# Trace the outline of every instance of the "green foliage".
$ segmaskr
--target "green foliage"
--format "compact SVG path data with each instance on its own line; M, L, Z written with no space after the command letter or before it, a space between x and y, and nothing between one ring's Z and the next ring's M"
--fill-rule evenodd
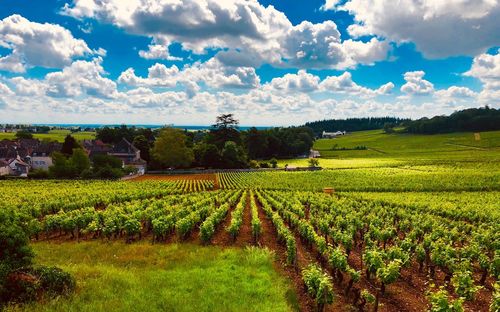
M18 139L33 139L33 134L25 130L20 130L16 132L15 137Z
M97 171L100 169L108 166L114 169L118 169L122 168L122 160L116 157L109 155L102 154L98 154L93 157L92 160L94 170Z
M456 271L451 279L451 283L455 290L455 292L458 296L463 297L467 300L473 300L475 294L483 287L474 285L474 280L471 271Z
M71 156L72 155L74 150L77 149L81 148L81 147L78 143L74 137L69 134L65 137L61 150L61 153L67 156Z
M248 164L247 163L247 157L242 147L237 145L236 142L230 141L226 141L222 150L221 154L221 158L224 168L246 168Z
M309 158L308 163L309 167L318 167L319 165L319 160L315 158Z
M490 312L499 312L500 310L500 282L498 281L493 285L494 289L492 299L489 309Z
M331 278L328 274L323 272L319 266L315 264L311 264L302 270L302 278L309 294L315 301L318 307L318 311L323 311L324 305L333 303L334 299L333 285Z
M151 153L154 159L161 163L164 167L188 167L193 163L194 158L192 149L188 148L186 145L186 137L182 130L171 128L163 128L161 131L155 142Z
M427 296L429 300L431 305L430 312L464 312L463 306L464 298L460 298L453 300L449 298L449 294L442 285L437 291L432 290L428 291Z

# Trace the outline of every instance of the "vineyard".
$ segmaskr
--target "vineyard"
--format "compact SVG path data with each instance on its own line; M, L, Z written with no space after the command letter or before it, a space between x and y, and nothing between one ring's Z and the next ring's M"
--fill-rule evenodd
M220 245L228 247L259 246L274 250L283 273L293 281L301 310L364 311L498 311L500 266L500 212L498 191L486 192L480 185L465 193L462 180L442 187L455 188L462 192L410 192L406 193L372 192L372 187L355 186L353 190L328 195L318 191L332 181L337 181L336 173L324 171L311 180L310 173L220 173L215 180L185 179L162 181L118 182L48 181L40 182L4 181L0 198L0 209L16 218L34 241L78 242L95 240L132 242L147 241L156 244L187 242L203 245ZM410 179L401 186L412 190L415 182Z

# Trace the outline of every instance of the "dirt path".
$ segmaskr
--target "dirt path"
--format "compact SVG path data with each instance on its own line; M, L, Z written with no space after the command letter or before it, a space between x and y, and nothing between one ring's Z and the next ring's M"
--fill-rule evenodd
M234 243L235 246L241 247L253 245L253 240L251 222L251 214L250 197L251 196L247 195L246 205L243 212L243 222L240 228L239 234L238 235Z
M314 307L314 302L307 293L302 281L300 270L292 266L286 265L286 248L278 242L276 232L274 226L270 220L268 219L258 201L256 201L258 208L258 213L262 226L262 234L258 240L261 247L266 247L274 251L276 256L275 267L277 271L286 276L291 280L299 303L300 311L305 312L311 312L315 311Z
M211 240L212 244L216 245L227 246L231 246L235 242L234 241L230 234L226 231L226 227L230 226L231 220L231 213L234 209L234 207L231 207L228 211L224 220L218 225L216 230Z

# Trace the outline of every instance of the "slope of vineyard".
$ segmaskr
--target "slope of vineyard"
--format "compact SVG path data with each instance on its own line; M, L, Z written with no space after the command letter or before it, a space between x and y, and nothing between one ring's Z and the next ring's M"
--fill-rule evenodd
M10 211L27 232L35 245L48 254L54 241L69 246L80 243L101 246L127 243L152 249L166 245L219 246L226 248L250 246L267 247L275 252L277 263L276 269L290 279L301 311L311 311L323 306L329 311L371 310L378 306L378 311L424 311L433 306L438 298L461 305L467 311L487 311L494 300L493 286L500 276L500 214L498 182L499 174L493 170L477 170L480 164L457 172L445 167L377 168L370 170L347 170L311 172L226 172L215 175L217 180L187 179L164 181L120 182L82 181L4 181L0 200L0 209ZM314 288L305 291L304 283L321 285L322 298L311 294L321 290ZM229 309L235 299L227 299L232 302L209 306L216 310ZM79 293L63 300L63 305L82 300ZM333 195L324 194L321 189L332 185L338 192ZM262 276L253 274L247 278L248 283L260 283ZM192 286L172 285L180 290L180 299ZM42 304L29 307L35 310L44 309ZM72 267L60 258L58 265ZM39 261L52 263L50 259L41 257ZM83 285L88 285L84 276L80 276ZM290 302L283 310L293 309ZM188 261L184 270L190 271ZM214 191L215 183L220 189Z

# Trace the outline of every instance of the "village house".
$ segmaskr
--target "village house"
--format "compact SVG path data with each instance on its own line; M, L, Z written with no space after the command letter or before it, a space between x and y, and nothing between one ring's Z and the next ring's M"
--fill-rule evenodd
M330 132L323 131L322 136L322 138L334 138L338 136L341 136L346 134L346 131L342 131Z
M140 174L144 173L146 168L146 162L140 156L140 150L134 146L134 145L124 138L117 144L113 146L112 150L108 154L112 156L116 157L122 160L124 166L131 166L136 168Z
M61 150L62 144L55 142L51 142L47 143L42 143L35 147L31 155L30 160L32 169L39 169L48 170L53 164L51 155L55 152Z

